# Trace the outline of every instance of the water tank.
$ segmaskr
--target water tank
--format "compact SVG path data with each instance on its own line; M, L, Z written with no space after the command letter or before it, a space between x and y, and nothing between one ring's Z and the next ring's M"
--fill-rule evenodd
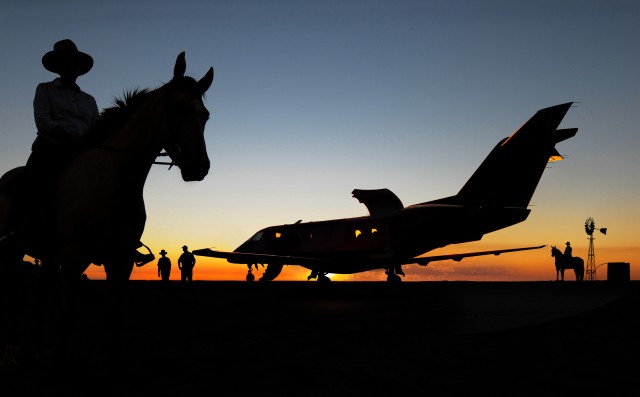
M630 281L630 263L626 262L609 262L607 265L607 281Z

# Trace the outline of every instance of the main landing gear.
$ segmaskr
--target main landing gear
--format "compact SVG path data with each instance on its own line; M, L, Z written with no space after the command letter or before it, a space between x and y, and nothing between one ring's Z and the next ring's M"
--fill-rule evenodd
M251 266L250 268L249 266L248 272L246 276L246 281L249 282L253 282L255 279L255 275L253 275Z
M405 277L405 273L402 270L402 266L400 265L395 265L397 266L390 267L385 270L385 274L387 275L387 282L392 283L400 283L402 280L399 275Z
M271 281L275 279L280 273L282 271L283 265L279 263L271 263L266 265L265 272L259 280L262 281ZM246 282L251 282L255 280L255 276L252 272L254 265L257 271L258 267L258 264L247 264L248 272L246 278ZM260 265L264 267L261 263Z

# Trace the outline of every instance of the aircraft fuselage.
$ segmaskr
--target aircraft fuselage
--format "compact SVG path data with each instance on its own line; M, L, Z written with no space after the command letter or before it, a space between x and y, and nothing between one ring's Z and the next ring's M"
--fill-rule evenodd
M424 203L407 207L391 215L380 217L367 216L323 221L273 226L260 230L234 251L239 252L249 252L273 255L326 259L325 263L315 266L294 261L279 263L281 265L300 265L309 269L338 274L348 274L376 269L388 268L392 263L404 263L409 259L437 248L451 244L480 240L484 234L524 221L531 210L521 208L471 209L462 206Z

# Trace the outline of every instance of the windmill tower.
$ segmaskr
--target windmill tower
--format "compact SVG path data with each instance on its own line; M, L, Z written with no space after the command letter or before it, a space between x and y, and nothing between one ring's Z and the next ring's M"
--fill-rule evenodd
M594 218L588 217L585 223L585 230L589 238L589 242L588 257L586 267L586 280L596 280L596 270L595 253L593 240L594 240L593 234L596 229ZM606 236L607 228L599 228L600 232Z

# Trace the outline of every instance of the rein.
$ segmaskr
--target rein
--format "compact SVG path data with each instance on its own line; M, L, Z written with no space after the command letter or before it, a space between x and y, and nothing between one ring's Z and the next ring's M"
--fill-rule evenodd
M171 162L165 162L155 161L151 164L158 165L169 165L168 171L169 170L175 165L176 165L175 161L171 160ZM169 156L169 153L165 152L162 152L158 154L157 157L160 157Z
M92 147L95 148L118 153L130 155L143 155L147 153L139 151L128 150L112 146L104 145L97 145ZM177 164L172 158L170 162L153 161L153 165L169 165L169 170L175 165ZM180 150L180 146L176 144L170 146L171 151L175 152L175 157L179 156ZM159 153L154 157L163 157L170 156L170 153L164 151Z

